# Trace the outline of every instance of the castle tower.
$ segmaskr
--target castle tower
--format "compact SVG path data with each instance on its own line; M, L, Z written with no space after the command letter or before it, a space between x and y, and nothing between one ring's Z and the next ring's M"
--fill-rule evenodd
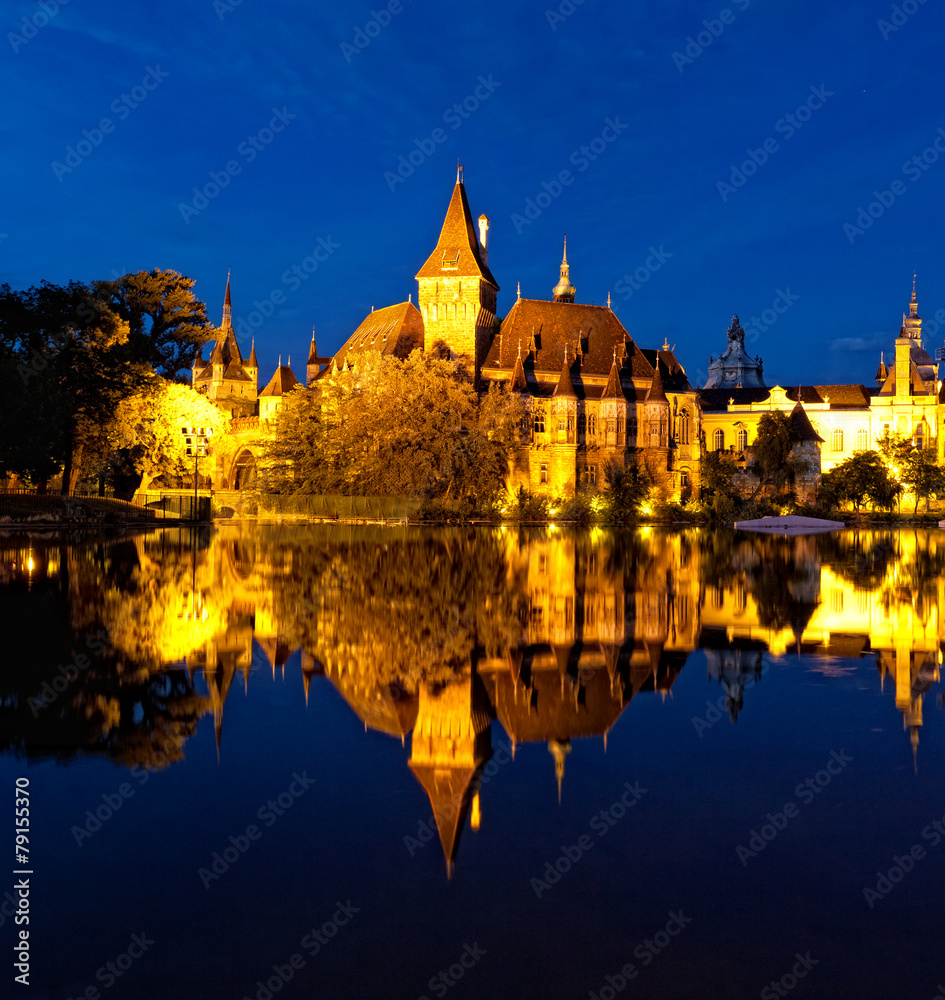
M419 286L418 302L424 325L424 350L429 352L441 343L455 356L466 356L474 362L477 377L489 343L496 312L498 286L486 263L486 238L488 219L480 218L477 238L466 195L460 168L441 232L435 248L416 276Z
M599 413L600 423L599 438L602 448L602 457L622 462L627 445L628 405L620 380L620 369L615 352L609 378L601 398Z
M649 470L657 484L665 486L669 485L669 445L668 432L670 413L670 405L664 390L659 361L657 361L653 379L644 399L643 408L643 432L638 437L639 444L644 448Z
M563 257L560 267L560 276L559 281L553 290L554 301L572 303L575 301L576 289L570 282L569 275L569 265L567 259L567 238L565 234Z
M254 388L258 387L258 377L259 367L253 338L251 346L251 353L248 362L244 365L244 369L252 380Z

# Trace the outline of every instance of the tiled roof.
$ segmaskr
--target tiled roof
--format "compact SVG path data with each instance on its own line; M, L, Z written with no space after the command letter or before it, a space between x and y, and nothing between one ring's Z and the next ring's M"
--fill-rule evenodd
M479 240L474 227L464 187L461 181L455 186L437 244L430 256L417 274L415 278L464 277L481 277L498 289L498 285L487 266L480 257ZM450 266L444 268L444 262Z
M815 431L802 404L797 402L790 415L790 421L793 429L799 441L803 442L810 441L818 441L822 443L824 439Z
M850 384L848 385L819 385L801 386L787 389L786 394L787 398L805 403L820 403L829 402L831 407L865 407L870 405L870 395L867 389L861 384Z
M352 355L356 356L367 351L377 351L385 355L392 354L400 358L406 357L415 349L422 349L424 340L423 319L418 309L410 301L376 310L368 315L334 357L335 365L344 365Z
M661 366L657 364L653 379L645 397L645 402L668 402L663 386L662 378L660 370Z
M524 358L526 371L546 372L553 377L559 372L566 345L570 356L575 354L580 340L583 354L580 360L580 374L607 378L613 363L615 349L619 361L624 351L626 355L622 370L625 377L647 379L653 376L653 368L612 311L607 307L526 299L518 299L492 340L483 366L483 370L512 368L520 347ZM535 352L528 354L533 335Z
M289 366L279 366L276 370L271 380L265 388L259 395L261 397L282 396L287 394L292 389L300 384Z
M752 388L723 388L701 389L696 390L702 399L703 410L708 411L726 411L730 399L734 400L735 404L741 406L762 402L768 399L770 395L770 389L763 387L754 387Z

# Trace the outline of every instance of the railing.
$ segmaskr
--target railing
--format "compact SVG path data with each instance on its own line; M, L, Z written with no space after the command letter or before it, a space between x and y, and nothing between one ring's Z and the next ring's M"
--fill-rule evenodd
M69 520L75 520L76 508L69 503L87 508L90 514L89 521L153 521L167 519L187 521L211 521L212 501L210 495L194 496L192 492L159 492L139 494L129 501L87 490L74 490L65 495L55 491L40 493L34 488L12 488L0 486L0 518L10 518L12 522L22 521L36 515L69 513Z

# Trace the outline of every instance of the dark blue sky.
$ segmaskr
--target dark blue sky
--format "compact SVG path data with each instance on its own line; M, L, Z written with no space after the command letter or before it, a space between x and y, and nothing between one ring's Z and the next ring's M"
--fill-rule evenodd
M499 315L513 304L518 280L526 297L551 297L565 231L579 301L604 304L610 290L618 316L641 347L655 347L668 338L694 382L723 348L730 315L738 311L769 383L872 381L881 347L891 351L916 268L928 350L943 345L945 318L942 232L945 147L941 46L945 9L933 2L870 0L776 4L770 0L525 2L304 4L277 0L172 0L150 5L59 0L60 7L5 3L0 84L4 97L0 281L21 288L40 281L88 280L139 269L171 268L193 277L215 323L219 321L227 269L233 268L233 317L248 331L255 300L273 314L255 328L263 378L268 378L280 352L300 372L313 324L321 353L334 352L370 309L416 297L415 274L434 245L461 158L472 212L490 216L490 266L500 284ZM206 203L194 194L232 165L226 186ZM594 161L580 152L604 134L608 119L619 126ZM736 188L731 171L750 157L765 161ZM877 219L859 233L843 229L872 204ZM388 179L414 150L415 171L398 184ZM536 219L522 222L529 199L545 204ZM563 170L572 183L553 186Z

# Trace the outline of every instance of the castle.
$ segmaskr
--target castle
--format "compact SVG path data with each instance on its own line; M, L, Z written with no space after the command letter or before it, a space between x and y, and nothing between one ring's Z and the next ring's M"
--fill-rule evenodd
M471 360L480 392L497 382L520 394L527 414L508 476L508 486L559 497L602 485L607 462L643 464L662 497L684 501L699 494L702 458L708 451L732 452L744 468L762 414L773 411L788 413L800 439L794 454L803 461L798 490L810 496L823 473L856 452L872 448L886 430L912 440L919 449L934 447L941 461L944 436L936 433L945 405L937 363L923 347L914 280L911 302L895 344L895 362L888 369L881 355L875 388L853 385L765 386L761 358L749 358L737 315L729 328L726 348L718 359L709 358L709 376L703 388L694 388L667 342L660 348L640 348L609 306L579 304L570 276L566 237L558 281L547 300L518 297L501 323L496 318L498 283L489 267L488 217L473 221L460 168L436 245L417 273L418 298L371 311L333 357L319 357L313 332L305 378L306 386L356 363L366 351L403 358L415 350L442 351ZM300 384L290 366L280 364L262 391L257 390L259 370L254 345L244 361L232 326L229 276L222 320L208 363L198 356L192 371L192 386L231 414L228 458L218 458L212 481L216 488L240 490L252 481L273 421L287 393Z
M313 335L306 370L306 386L358 362L358 355L372 351L403 358L415 349L444 351L472 360L477 385L483 392L494 381L521 395L527 414L507 484L556 496L567 495L579 487L603 485L603 470L607 461L644 463L654 483L668 496L686 498L698 489L702 451L700 397L667 344L658 349L640 349L609 306L580 305L570 278L566 241L559 279L549 300L519 298L500 325L496 320L498 284L488 265L488 218L483 214L474 224L460 170L437 243L417 274L418 298L372 311L333 357L319 357ZM251 480L266 435L285 395L299 383L290 367L281 365L260 393L255 349L243 360L233 329L228 278L222 322L208 363L198 356L192 372L192 386L229 412L236 446L233 457L215 470L214 486L238 490Z

